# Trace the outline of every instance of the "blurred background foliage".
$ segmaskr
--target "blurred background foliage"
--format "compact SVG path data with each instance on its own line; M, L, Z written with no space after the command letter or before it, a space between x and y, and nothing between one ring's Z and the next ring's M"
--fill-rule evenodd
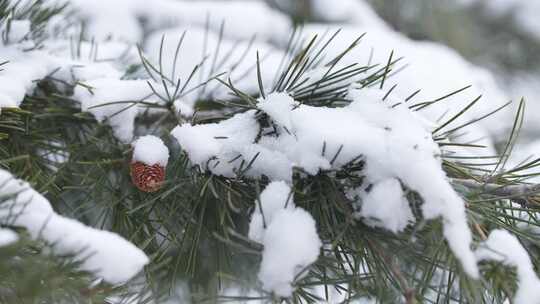
M516 10L510 9L495 16L484 0L468 4L467 1L451 0L440 0L436 1L424 0L369 0L382 18L397 30L416 40L432 40L445 44L454 49L471 61L489 68L510 73L535 70L540 69L540 63L537 59L537 55L540 51L540 40L517 25L515 19L520 17Z

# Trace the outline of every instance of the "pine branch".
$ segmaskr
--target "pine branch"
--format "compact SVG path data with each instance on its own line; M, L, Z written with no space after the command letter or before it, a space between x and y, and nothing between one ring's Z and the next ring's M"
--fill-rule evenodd
M504 199L510 199L525 207L536 209L540 208L540 204L537 197L540 192L540 184L501 184L477 181L478 180L452 178L451 181L454 184L458 184L466 187L476 192L481 195L487 195L495 197L499 200Z

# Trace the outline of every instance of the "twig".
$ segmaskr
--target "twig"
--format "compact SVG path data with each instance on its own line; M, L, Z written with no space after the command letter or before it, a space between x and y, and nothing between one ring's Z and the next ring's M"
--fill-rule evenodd
M391 257L386 254L383 249L379 247L376 243L370 240L367 240L371 246L383 259L388 265L390 270L394 275L403 289L403 294L405 298L407 304L416 304L415 293L415 288L410 287L400 268L396 264Z
M533 196L540 194L540 184L513 184L503 185L491 183L484 183L469 179L460 179L452 178L451 181L454 184L458 184L466 187L470 189L478 190L489 195L496 196L500 199L510 199L525 207L540 208L540 205L534 200L529 199Z

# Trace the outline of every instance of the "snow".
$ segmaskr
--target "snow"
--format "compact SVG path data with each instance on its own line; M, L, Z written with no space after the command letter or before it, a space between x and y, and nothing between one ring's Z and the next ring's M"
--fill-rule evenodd
M76 9L80 19L85 20L86 33L90 38L94 38L99 41L106 40L110 38L115 38L127 41L136 42L141 40L143 33L142 28L138 20L139 6L143 1L117 0L113 2L105 0L95 0L91 1L79 0L69 0L70 5ZM102 13L105 7L107 13Z
M343 23L386 29L390 28L364 0L340 0L340 5L335 5L335 1L331 0L313 0L311 5L315 16L323 20L335 23Z
M223 72L221 79L227 81L230 77L237 88L255 95L259 90L256 80L255 57L256 50L260 52L262 77L265 89L270 87L284 52L258 39L252 45L246 41L255 31L267 38L276 34L268 34L278 28L286 28L282 22L275 22L274 26L268 26L268 20L279 20L282 16L278 17L262 3L235 1L226 3L194 2L174 2L161 0L150 9L141 1L120 1L111 6L110 14L102 14L100 1L74 1L75 6L81 6L89 19L101 24L99 28L109 31L118 31L122 37L124 29L105 24L117 24L116 15L146 16L152 22L164 23L153 27L176 25L177 27L153 31L145 40L144 47L146 55L156 67L163 61L163 74L175 80L187 81L192 71L198 64L202 64L193 77L186 91L194 90L174 101L175 109L185 116L192 116L194 103L200 98L227 99L231 97L229 89L215 81L203 88L194 88L199 84ZM328 20L346 20L350 25L327 25L307 24L304 30L305 37L342 28L341 32L326 51L329 58L340 53L355 38L363 32L368 32L359 47L343 59L341 66L355 62L367 63L373 49L372 62L385 63L391 50L397 48L394 58L405 56L406 69L387 80L387 87L400 83L392 94L404 99L419 87L423 89L414 99L420 101L433 100L448 92L472 84L473 87L445 101L430 107L421 113L432 120L451 117L480 94L484 92L486 102L480 102L452 125L466 122L486 113L507 100L488 73L468 63L454 52L442 46L426 42L414 42L393 31L362 1L349 1L340 6L331 5L331 1L319 0L314 2L314 11L326 14ZM479 123L482 127L472 126L465 128L466 134L487 133L492 136L499 136L508 127L498 122L502 116ZM127 119L116 119L112 124L121 140L127 142L132 136L132 122L139 112L132 109L123 114ZM113 70L106 72L108 66L101 67L96 65L78 72L76 77L84 79L119 77ZM475 143L487 146L485 155L494 150L490 137L482 136L473 139ZM139 30L126 30L126 41L141 41ZM245 27L243 19L247 16L265 16ZM177 46L184 32L183 43L177 63L173 64ZM236 7L241 7L245 13L253 10L253 14L243 14L243 18L236 18ZM215 32L220 31L222 18L227 17L223 38ZM432 67L445 62L445 72L441 73ZM279 40L284 43L288 35L279 35L271 39ZM111 112L116 112L120 106L108 106ZM230 29L234 29L239 36L228 35ZM210 17L207 32L205 20L209 13ZM119 126L118 121L126 121L124 126ZM163 20L155 22L157 14ZM104 33L96 36L106 36L111 33ZM103 113L98 113L97 117L103 117ZM258 151L261 157L266 154Z
M316 34L326 36L339 30L339 34L325 50L327 58L332 58L340 54L361 34L365 34L356 47L342 58L337 68L356 63L363 65L372 64L385 65L388 61L389 55L393 51L393 59L403 58L391 70L399 72L386 79L385 84L386 90L397 84L391 95L404 99L420 88L422 90L408 103L414 103L434 100L451 92L471 85L468 89L422 110L420 114L433 121L441 122L452 117L481 94L482 99L447 128L471 121L486 114L510 100L500 88L492 75L486 70L469 63L455 51L440 44L424 41L414 41L392 29L362 0L346 1L340 6L329 0L317 0L313 2L315 12L324 20L341 21L345 23L324 24L310 23L304 25L302 35L306 42ZM509 107L495 115L460 130L467 133L488 133L488 137L479 138L473 143L486 146L485 155L494 150L492 139L506 136L509 126L499 121L510 121L513 114Z
M135 117L147 109L137 105L133 107L133 102L138 102L153 95L146 80L119 80L125 72L110 59L121 57L125 65L134 61L133 49L119 43L103 43L100 48L98 45L91 46L87 43L81 43L78 55L72 53L69 43L63 40L57 40L47 44L46 50L24 51L21 45L0 46L3 56L9 60L8 64L3 65L0 74L0 107L18 107L26 94L33 91L36 86L36 81L51 75L60 80L71 83L84 82L86 86L77 85L72 98L81 103L82 110L92 112L100 122L107 120L113 128L115 134L121 141L128 142L132 139L133 135ZM160 85L155 85L159 92L163 90ZM93 87L92 91L88 90L88 86ZM157 103L156 99L148 102ZM124 103L114 103L120 101Z
M153 93L148 85L146 80L122 80L115 78L100 78L84 82L85 86L77 86L74 91L73 98L81 103L81 110L91 112L99 122L107 122L113 129L114 135L123 142L130 142L133 137L135 119L138 114L145 111L148 107L145 103L158 103L157 99L153 97Z
M202 27L207 27L216 32L218 32L223 24L225 30L224 35L229 38L235 40L249 40L254 35L263 40L271 40L277 37L287 37L291 29L292 24L288 17L278 11L272 9L263 1L257 1L239 0L223 2L203 0L190 2L184 1L163 1L161 6L155 6L154 16L166 16L165 20L170 24L188 25ZM159 20L157 17L152 20Z
M248 111L221 122L201 125L194 125L187 123L177 126L170 132L177 140L182 148L188 155L192 162L217 174L230 177L234 176L233 167L234 162L232 162L242 150L238 148L247 146L254 141L258 133L259 128L255 119L255 111Z
M290 188L285 182L271 182L260 195L260 205L263 211L257 206L250 223L249 237L257 241L262 241L264 247L260 269L258 276L262 283L265 290L274 292L278 297L290 297L294 289L292 285L297 277L302 275L309 265L316 261L319 255L319 251L322 244L317 234L315 221L310 214L301 208L295 207ZM266 228L263 224L263 217Z
M150 34L145 44L145 53L154 66L162 68L161 73L170 78L175 82L180 79L183 86L192 77L186 91L193 91L183 97L184 103L193 105L197 99L205 99L205 98L226 100L231 98L230 89L216 81L211 82L203 88L195 89L199 84L219 75L223 81L231 80L235 87L247 93L252 94L258 93L257 73L256 64L256 56L259 52L262 79L265 87L270 87L275 76L281 60L284 55L282 51L264 42L236 41L222 37L218 34L201 28L176 27L164 30L156 31ZM178 45L182 42L178 55L176 56ZM192 72L198 66L194 73L191 77ZM156 72L156 77L160 77Z
M149 260L145 253L117 234L107 231L92 228L77 221L60 215L54 212L48 200L29 186L26 182L16 179L8 172L0 169L0 182L2 195L14 197L3 202L0 211L0 224L21 227L25 228L33 239L42 239L52 245L55 253L60 255L73 254L81 263L80 269L91 272L112 284L119 284L127 281L139 273Z
M34 80L44 78L57 67L47 54L41 51L23 52L15 46L0 46L0 50L2 54L2 60L9 60L9 63L3 65L0 74L0 108L5 107L18 107L22 101L27 92L31 91L35 88L35 84Z
M22 101L26 93L34 89L36 79L43 79L57 67L55 62L45 51L24 51L35 46L34 42L30 39L29 35L31 24L29 20L14 20L10 19L8 28L8 20L3 20L0 24L0 32L2 32L2 39L0 39L0 52L2 55L0 62L7 61L7 64L3 64L0 71L0 110L4 107L18 107Z
M162 19L173 18L163 24L178 26L152 32L144 42L145 54L155 66L159 65L160 57L163 62L163 75L186 82L193 69L203 62L202 66L197 70L186 90L191 91L174 101L175 109L185 116L192 116L194 103L201 98L230 99L230 90L215 80L203 89L194 87L223 72L221 79L226 81L230 78L238 88L251 94L256 94L258 90L255 62L256 52L260 53L262 77L265 88L270 88L283 54L280 50L260 40L250 43L245 40L254 32L267 33L282 27L280 21L273 26L268 26L267 18L274 21L279 19L262 3L236 1L220 4L205 2L186 3L161 0L149 9L143 1L122 1L107 5L108 13L102 14L103 1L72 1L73 5L82 9L84 18L89 18L89 31L93 28L93 22L98 23L103 30L124 32L124 28L110 25L121 23L130 29L136 25L122 22L124 14L133 18L145 16L154 21L158 14ZM486 73L470 65L455 53L441 46L424 42L413 42L388 28L364 3L346 2L341 12L331 12L329 1L320 0L315 3L315 10L337 15L333 19L350 19L351 25L344 26L341 32L328 49L328 57L336 55L361 33L368 32L359 47L343 59L342 65L354 62L367 63L371 49L375 50L373 62L386 62L390 50L397 46L395 58L404 54L409 67L387 81L388 85L400 84L392 94L405 98L418 88L424 88L416 97L420 100L430 100L439 97L450 89L458 89L470 83L474 84L473 88L450 100L432 106L422 113L434 121L442 116L450 117L483 91L488 91L485 104L481 102L454 124L464 122L487 112L506 99ZM15 83L13 79L6 81L5 89L0 88L0 94L9 96L2 99L6 106L18 106L25 93L33 89L35 79L40 79L60 66L65 66L58 74L62 74L62 79L94 83L97 89L99 83L105 90L112 85L104 84L113 78L119 81L118 86L135 88L133 93L121 89L125 94L118 93L113 96L102 96L99 92L96 97L74 95L82 98L82 109L91 111L100 122L121 110L121 104L93 107L121 100L129 100L146 96L149 88L142 84L146 79L138 79L139 84L133 85L120 82L125 65L137 62L137 56L133 45L116 41L100 41L93 43L84 42L74 51L68 40L53 40L45 43L46 49L57 59L40 70L34 68L51 61L40 55L38 64L32 65L32 74ZM113 126L118 139L128 143L133 137L133 120L140 112L136 106L123 111L107 121ZM208 32L200 22L209 11L212 16L230 18L235 25L230 28L245 28L238 37L229 36L225 30L223 38L214 31L220 30L221 22L214 24L211 18ZM252 26L236 25L239 19L230 10L238 6L265 17ZM340 26L307 24L303 33L308 38L311 34L332 31ZM485 123L484 129L492 135L501 133L504 126L498 123ZM142 37L137 30L126 29L127 41L141 41ZM186 34L177 63L173 64L178 43L185 30ZM448 63L444 74L431 67L440 62ZM22 77L26 74L14 69L5 78ZM492 144L489 138L480 138L478 142L490 148ZM1 74L18 67L11 62ZM285 40L287 35L281 35L277 40ZM161 41L164 36L164 45L161 49ZM74 58L66 63L66 57ZM85 88L77 88L78 93ZM96 36L109 36L105 33ZM120 19L114 19L120 13Z
M8 246L18 241L19 239L17 233L12 230L5 228L0 228L0 247Z
M291 24L286 16L269 8L265 3L256 1L230 1L226 2L204 1L193 2L168 0L154 0L151 7L145 0L117 0L113 3L108 0L70 0L72 6L78 10L80 19L85 20L87 36L96 38L99 42L111 38L125 41L138 42L142 40L144 31L138 18L147 18L150 26L155 28L174 25L208 27L217 32L223 23L226 28L225 34L234 39L248 39L256 33L262 38L267 40L276 35L286 36L289 31ZM103 7L107 7L107 14L103 13Z
M361 201L361 210L359 214L363 219L365 223L371 226L384 228L396 233L402 231L408 225L415 220L404 193L398 180L394 178L389 178L373 185L369 191L362 191L360 195Z
M21 41L26 38L26 37L29 33L31 28L31 24L29 20L15 20L10 23L9 35L7 40L10 42L16 43Z
M117 41L103 41L113 32L124 40L133 42L142 40L141 24L137 21L137 17L146 17L152 22L162 18L155 27L176 25L180 27L154 31L145 44L145 50L155 64L158 60L161 38L166 37L163 55L165 74L169 75L178 41L184 30L188 31L176 76L185 81L193 68L206 56L205 63L193 78L192 87L221 72L228 72L222 79L231 78L238 87L250 93L256 93L258 89L255 79L254 57L257 50L261 52L264 87L269 87L283 52L259 40L251 46L246 40L254 33L282 41L288 37L284 34L276 36L275 32L286 32L289 26L282 15L270 9L263 3L250 1L234 1L225 3L201 2L181 2L159 0L149 9L144 1L117 1L113 4L105 1L86 1L72 0L71 5L80 9L83 19L87 19L89 31L97 38L96 48L100 54L121 49L129 51L129 62L134 62L136 53L133 47ZM326 51L336 54L342 51L343 47L364 31L368 33L358 48L345 58L342 64L354 62L367 62L370 50L374 50L373 62L385 62L390 51L397 46L395 58L404 55L409 67L388 80L388 86L400 83L394 93L404 98L417 88L423 89L416 97L421 100L432 100L452 88L457 89L472 83L473 88L447 101L428 108L423 114L434 120L442 116L449 117L482 92L486 93L488 102L480 103L455 123L463 122L483 114L507 99L487 73L469 64L449 49L428 42L414 42L393 31L362 1L348 1L337 7L327 0L314 1L314 11L329 20L344 20L351 25L339 26L309 24L304 28L305 36L330 31L342 26L342 31ZM35 69L50 61L40 54L29 75L16 65L16 56L26 56L20 61L29 62L28 54L19 54L11 58L8 68L12 71L6 77L13 75L23 79L2 81L6 88L1 88L2 106L18 106L25 93L33 89L35 79L40 79L58 67L58 63ZM72 68L75 80L93 80L103 78L120 78L123 71L103 62L91 64L83 62L92 56L93 45L84 41L80 47L83 68ZM187 116L193 113L192 107L198 97L226 98L229 92L227 88L215 82L205 89L198 89L174 104ZM505 127L498 123L480 123L492 135L501 133ZM45 42L46 47L61 58L67 49L72 51L66 40L60 53L56 51L55 42ZM119 136L122 141L129 141L130 119L126 119L127 126L120 127ZM23 35L26 20L17 20L19 29L13 33ZM221 40L216 32L221 28L222 20L226 20L224 36ZM432 67L441 62L447 63L443 74ZM99 55L100 59L119 58L119 51L114 51L115 56ZM489 147L493 146L487 137L479 141ZM244 26L246 17L254 19L248 27ZM218 56L213 53L219 43L221 49ZM212 62L221 64L212 71ZM242 18L234 18L242 10ZM136 111L131 111L131 117L136 116ZM101 8L106 4L107 14ZM211 16L207 24L206 16ZM206 33L206 25L210 31Z
M244 161L248 160L251 165L248 171L244 173L246 176L258 178L264 175L272 177L275 180L282 180L290 182L292 178L293 169L294 165L285 154L278 150L268 148L263 145L257 144L252 144L238 150ZM236 165L241 164L242 160L239 159L235 164ZM274 166L269 166L270 162Z
M540 303L540 280L537 276L530 258L527 252L516 237L505 230L493 230L486 241L478 247L475 253L479 261L484 260L491 260L499 262L507 266L515 267L517 272L518 280L518 288L514 298L513 303L520 304L529 304Z
M272 222L275 215L282 209L294 209L294 203L292 200L292 195L290 187L283 181L271 182L260 195L259 200L256 204L254 213L252 215L250 223L248 237L253 240L262 243L264 234L265 226Z
M321 170L339 169L360 156L366 160L365 175L368 183L375 184L375 193L364 196L367 200L367 214L381 217L379 211L370 208L389 197L389 204L400 207L401 212L395 212L382 219L384 227L393 231L402 230L412 218L410 210L402 200L402 190L396 184L383 196L377 186L379 182L390 183L387 179L398 179L407 187L419 193L424 200L422 209L425 219L443 218L444 234L453 252L460 260L467 273L473 277L478 277L478 270L471 248L472 237L467 224L464 203L450 185L441 166L440 151L431 136L430 124L403 105L392 107L392 100L382 101L383 92L376 89L352 89L348 96L355 101L342 108L313 107L306 105L299 105L293 109L289 106L297 103L289 96L282 93L270 94L262 103L262 108L271 108L273 104L285 105L279 113L269 112L278 134L270 135L273 128L263 129L259 140L254 142L261 126L252 118L248 123L241 123L246 115L254 116L252 111L234 116L230 119L219 123L198 125L185 125L175 128L172 132L193 162L214 173L233 178L244 163L254 163L245 174L252 177L266 176L273 180L278 180L283 177L274 175L277 167L282 172L293 172L289 169L297 166L313 176ZM263 159L245 158L246 147L259 149ZM226 132L233 124L237 132ZM291 125L286 131L280 121ZM274 160L264 154L279 155ZM219 135L227 137L226 139L215 139ZM291 181L293 176L288 176L285 181ZM320 154L325 145L325 155ZM350 189L356 193L360 190Z
M104 41L98 42L94 41L90 42L86 41L81 41L74 45L74 42L68 39L55 39L53 40L47 40L43 42L44 48L53 55L60 58L69 58L78 61L79 64L83 63L90 64L107 62L111 64L120 63L120 64L114 65L121 69L124 74L126 65L141 63L138 52L136 48L133 44L115 41Z
M264 289L273 291L277 296L287 297L291 296L293 289L291 284L294 280L302 271L306 271L306 267L315 262L319 254L321 243L316 231L315 222L310 214L301 208L297 208L291 211L284 209L279 211L273 220L266 229L263 243L265 247L260 268L259 277L263 284Z
M81 103L82 110L92 112L100 122L107 121L113 128L115 135L123 142L132 141L135 117L139 114L148 111L146 107L134 104L141 101L153 103L159 103L156 99L144 100L154 96L145 79L133 80L122 80L127 66L138 62L138 55L133 45L111 41L97 43L81 42L74 47L72 40L64 39L47 39L40 50L26 50L28 43L34 43L26 38L24 42L0 45L0 50L3 56L2 60L7 59L8 63L3 65L0 74L0 107L18 107L27 93L31 92L35 89L37 81L52 75L56 79L69 83L83 83L87 86L77 85L72 98ZM27 36L29 20L19 20L11 23L14 27L10 34L18 39L10 39L16 42ZM153 83L159 92L165 91L160 84ZM92 92L87 88L92 87Z
M397 85L390 95L404 99L408 97L417 90L422 89L409 103L410 105L420 102L435 100L447 94L470 85L470 88L422 110L420 114L433 121L443 121L452 117L459 112L479 95L484 97L451 125L455 126L479 117L506 103L509 99L499 87L491 74L485 70L475 66L465 60L455 51L445 46L431 42L411 40L399 33L383 27L340 24L305 24L303 33L303 37L310 38L315 34L330 33L340 30L339 34L325 50L329 59L338 55L346 49L354 39L365 33L359 44L342 58L337 68L356 63L364 65L371 64L386 65L392 50L394 60L403 57L391 71L400 71L385 80L385 90ZM506 133L508 126L499 122L503 120L511 120L511 112L504 110L489 118L475 124L489 133L491 137L499 137ZM491 145L489 138L485 144Z
M298 104L293 101L286 93L276 93L268 96L268 98L259 100L257 107L271 117L274 122L290 130L292 128L291 115L291 110Z
M133 144L134 149L133 152L132 162L141 162L150 166L156 164L166 167L168 161L169 155L169 151L161 139L155 136L150 135L146 135L138 138Z

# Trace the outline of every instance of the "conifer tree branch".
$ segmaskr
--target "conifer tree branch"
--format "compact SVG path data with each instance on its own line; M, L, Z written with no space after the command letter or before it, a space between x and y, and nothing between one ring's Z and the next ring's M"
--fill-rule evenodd
M510 199L525 207L534 208L540 208L540 204L536 200L531 198L540 194L540 184L501 184L485 182L481 182L471 179L466 179L452 178L451 181L454 184L458 184L466 187L474 191L478 191L482 194L494 196L498 199Z

